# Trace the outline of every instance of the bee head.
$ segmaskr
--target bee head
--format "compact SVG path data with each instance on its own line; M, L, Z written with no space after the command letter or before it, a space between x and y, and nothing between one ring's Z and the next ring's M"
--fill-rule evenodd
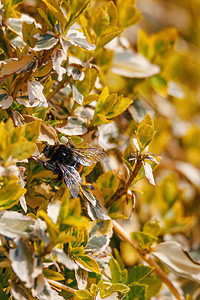
M51 156L52 150L56 147L52 145L46 145L42 152L43 153L45 157L50 158Z

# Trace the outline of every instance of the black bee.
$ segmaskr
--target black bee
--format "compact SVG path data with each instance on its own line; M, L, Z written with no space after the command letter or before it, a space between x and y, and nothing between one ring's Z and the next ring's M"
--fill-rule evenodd
M50 159L46 161L38 160L46 169L50 170L59 175L59 179L63 178L66 185L70 191L72 197L77 197L79 192L79 185L81 181L80 173L82 165L89 166L96 162L102 160L106 155L104 151L100 149L96 148L76 148L71 142L69 145L59 144L58 143L54 145L47 145L42 152L46 158Z

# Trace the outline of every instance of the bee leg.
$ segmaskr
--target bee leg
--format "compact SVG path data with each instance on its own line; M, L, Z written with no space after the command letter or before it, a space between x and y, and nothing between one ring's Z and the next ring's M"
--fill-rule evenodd
M57 171L57 166L50 161L43 161L39 159L38 158L38 162L40 162L42 164L45 169L53 171L53 172Z

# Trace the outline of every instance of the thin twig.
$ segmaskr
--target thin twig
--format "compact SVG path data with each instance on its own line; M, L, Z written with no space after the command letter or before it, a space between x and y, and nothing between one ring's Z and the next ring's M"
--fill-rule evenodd
M137 160L134 170L131 175L129 179L125 185L124 187L119 188L113 196L105 205L106 208L110 207L112 204L125 194L126 194L127 191L129 187L137 175L142 164L142 160Z
M171 292L175 297L178 300L185 300L173 284L155 261L146 253L145 254L141 253L141 252L138 247L123 228L119 225L116 221L112 220L114 230L117 233L127 242L135 249L142 259L146 262L151 266L154 267L154 270L161 279L164 284L168 287Z
M76 293L77 290L63 284L53 280L49 279L46 280L51 284L51 285L60 289L64 290L73 294L77 294Z
M58 84L54 90L46 97L48 99L46 100L50 100L57 92L60 92L58 91L64 87L67 82L68 84L69 79L67 76L67 78L63 78Z

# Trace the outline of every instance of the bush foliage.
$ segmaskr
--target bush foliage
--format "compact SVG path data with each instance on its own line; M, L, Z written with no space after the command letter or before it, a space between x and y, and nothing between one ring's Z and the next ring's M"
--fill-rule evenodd
M200 266L196 260L200 259L199 198L200 175L199 80L199 22L200 12L199 1L160 1L140 0L136 5L134 0L99 1L95 0L44 0L40 1L18 0L2 0L0 7L0 187L0 299L38 299L42 300L51 299L113 299L140 300L164 297L180 299L199 299ZM39 163L46 159L42 152L45 145L64 144L71 142L78 148L103 148L107 154L106 158L89 166L83 166L78 197L73 198L63 180Z

